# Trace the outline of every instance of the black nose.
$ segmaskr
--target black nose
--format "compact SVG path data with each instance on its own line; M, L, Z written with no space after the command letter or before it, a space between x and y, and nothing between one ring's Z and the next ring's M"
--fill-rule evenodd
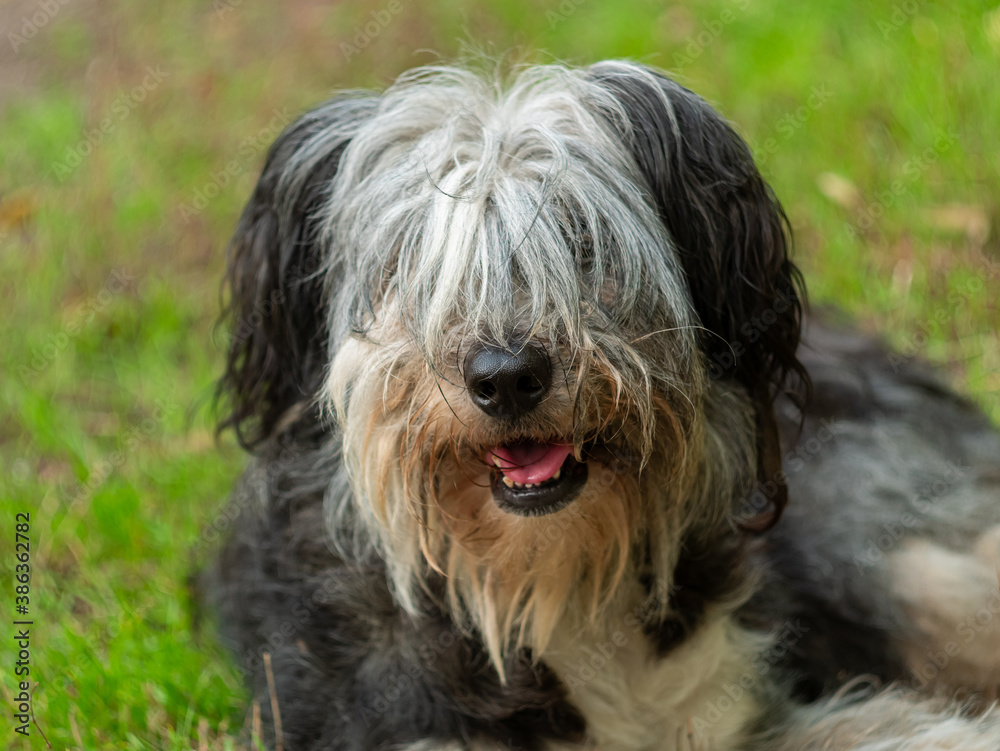
M541 402L548 390L551 382L551 368L548 354L538 345L526 344L513 351L476 343L466 357L464 365L464 376L472 401L490 416L502 419L512 419L528 413Z

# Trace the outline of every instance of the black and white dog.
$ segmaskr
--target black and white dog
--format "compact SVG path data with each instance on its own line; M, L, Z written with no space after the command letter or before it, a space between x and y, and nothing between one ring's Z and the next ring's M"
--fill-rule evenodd
M1000 681L1000 435L974 407L939 384L918 362L891 357L875 342L803 315L803 298L781 209L740 138L704 101L655 70L626 61L586 67L528 66L505 81L448 66L413 70L383 93L345 93L302 117L276 141L231 245L228 274L233 332L222 390L232 408L226 420L255 455L234 497L240 520L206 581L227 637L249 672L270 744L281 749L686 749L914 749L1000 750L1000 720L989 703ZM808 393L804 413L788 392Z

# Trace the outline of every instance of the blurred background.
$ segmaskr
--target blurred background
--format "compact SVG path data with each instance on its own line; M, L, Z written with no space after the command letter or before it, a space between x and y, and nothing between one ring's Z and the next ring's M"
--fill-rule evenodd
M42 732L56 749L206 749L246 747L250 722L239 676L210 634L193 632L184 580L211 548L210 530L225 528L224 501L246 458L229 437L214 441L209 397L222 363L222 334L214 331L226 241L258 174L267 146L296 115L343 87L384 87L406 68L478 53L516 61L587 63L607 57L630 57L668 70L719 108L747 139L790 216L812 301L836 304L910 356L930 359L996 418L1000 416L998 198L1000 194L1000 5L988 2L830 0L824 3L725 0L667 3L638 0L539 0L319 2L60 0L0 0L0 286L4 303L0 421L0 489L4 506L0 599L5 619L13 610L14 512L31 513L31 680L37 683L30 740L3 729L0 748L45 748ZM4 627L0 641L0 694L5 718L14 700L15 645Z

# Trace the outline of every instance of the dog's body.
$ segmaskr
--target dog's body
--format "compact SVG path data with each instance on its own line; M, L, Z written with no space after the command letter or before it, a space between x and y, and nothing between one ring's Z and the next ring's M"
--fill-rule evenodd
M627 63L604 63L580 72L557 67L527 69L506 92L463 70L418 70L384 94L340 97L299 120L277 142L235 238L229 267L236 327L225 381L234 409L228 421L258 453L234 498L242 514L209 581L227 634L250 671L270 731L285 749L603 748L618 749L1000 748L1000 726L994 716L897 687L866 698L841 685L862 673L945 691L990 691L1000 683L1000 601L993 572L1000 560L1000 435L975 411L910 362L894 360L869 340L814 323L800 350L801 305L779 208L740 140L704 102L654 71ZM803 418L780 389L812 378L816 394Z

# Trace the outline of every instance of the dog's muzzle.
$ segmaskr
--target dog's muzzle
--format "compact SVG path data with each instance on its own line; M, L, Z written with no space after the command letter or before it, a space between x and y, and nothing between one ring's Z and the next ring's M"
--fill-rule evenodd
M507 444L490 447L484 456L492 471L492 487L494 498L501 509L521 515L540 515L554 512L566 506L579 495L587 481L587 464L574 459L572 443L567 441L520 439ZM528 415L544 400L551 384L551 364L547 353L538 345L528 343L514 349L506 349L477 343L465 358L464 377L470 398L483 412L495 419L509 421Z
M491 487L495 501L502 510L520 515L537 516L552 513L565 507L580 494L587 482L588 466L586 462L578 462L573 454L573 446L569 443L522 440L488 449L486 458L492 469Z

